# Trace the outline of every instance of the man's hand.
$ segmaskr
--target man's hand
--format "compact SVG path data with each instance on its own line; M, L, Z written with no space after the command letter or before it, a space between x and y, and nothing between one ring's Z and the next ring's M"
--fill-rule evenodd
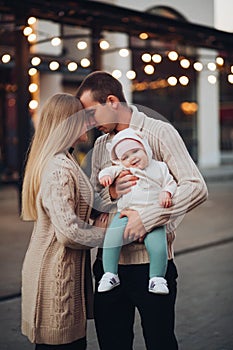
M123 195L130 192L131 190L131 186L137 185L136 184L136 182L138 179L139 178L131 174L129 170L123 170L118 176L115 180L111 186L110 184L109 191L110 195L113 200L120 198Z
M120 218L123 217L127 216L128 218L128 222L125 229L124 234L124 239L130 242L134 241L139 240L139 242L142 242L145 236L146 232L145 228L144 227L139 214L137 211L129 209L124 209L120 214Z

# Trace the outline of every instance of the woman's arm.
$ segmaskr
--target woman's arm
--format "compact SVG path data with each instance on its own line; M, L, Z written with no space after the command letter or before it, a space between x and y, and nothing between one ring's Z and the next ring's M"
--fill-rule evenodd
M42 199L44 207L49 215L52 224L58 241L65 246L75 249L89 249L96 246L101 246L105 232L104 223L101 228L101 222L98 221L99 227L89 225L78 217L75 210L76 203L75 198L79 193L79 189L75 187L76 182L69 173L55 171L48 180L45 186ZM79 201L83 200L80 195Z

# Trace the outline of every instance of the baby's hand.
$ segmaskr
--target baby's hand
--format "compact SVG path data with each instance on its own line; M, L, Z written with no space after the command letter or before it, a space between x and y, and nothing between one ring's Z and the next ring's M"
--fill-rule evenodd
M102 186L106 187L112 184L112 180L110 176L108 175L104 175L106 176L101 177L99 181L101 185L104 185Z
M162 207L167 208L171 206L172 204L171 193L167 191L162 191L159 196L159 203Z

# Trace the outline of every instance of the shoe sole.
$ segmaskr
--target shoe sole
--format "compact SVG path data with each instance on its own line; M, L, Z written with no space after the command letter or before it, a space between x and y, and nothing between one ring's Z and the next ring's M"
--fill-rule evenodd
M116 287L120 285L120 283L116 283L113 287L112 285L112 288L103 290L99 290L98 288L98 292L102 293L100 292L106 292L110 291Z
M152 289L148 289L149 292L156 294L164 295L168 295L169 294L169 290L168 292L161 292L155 291Z

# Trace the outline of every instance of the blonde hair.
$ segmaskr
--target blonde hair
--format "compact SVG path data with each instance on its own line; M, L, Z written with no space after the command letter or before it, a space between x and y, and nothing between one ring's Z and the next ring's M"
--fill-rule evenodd
M74 144L81 135L84 123L84 111L79 99L70 94L64 93L58 93L49 98L42 109L41 116L32 141L29 153L24 176L22 194L22 211L21 216L23 220L37 220L36 200L41 182L42 173L49 160L56 154L60 152L68 151L70 147Z

